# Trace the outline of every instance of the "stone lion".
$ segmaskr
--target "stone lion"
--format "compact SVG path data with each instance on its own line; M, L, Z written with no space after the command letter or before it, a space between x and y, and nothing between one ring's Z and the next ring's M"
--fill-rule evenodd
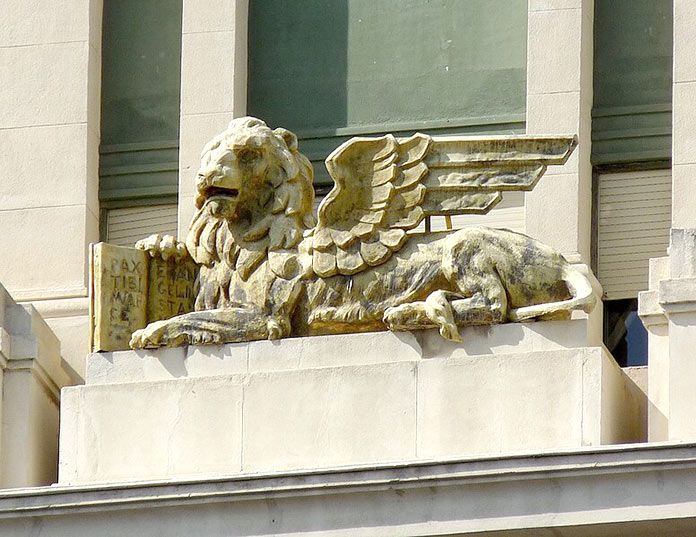
M249 117L232 120L228 129L206 145L196 183L196 212L183 245L170 237L152 236L136 245L155 255L180 259L189 254L200 267L195 311L151 324L133 334L130 345L135 348L165 345L218 343L317 334L437 328L443 337L459 341L458 326L565 317L574 309L592 310L594 297L589 281L554 250L522 234L479 227L436 233L409 233L429 215L487 211L500 197L498 189L531 189L549 163L563 163L574 147L574 140L511 138L489 140L449 138L438 139L419 134L401 141L390 135L378 138L355 138L337 149L327 160L327 166L336 184L314 214L313 170L309 160L298 152L297 136L284 129L271 130L263 121ZM524 158L510 151L521 144Z

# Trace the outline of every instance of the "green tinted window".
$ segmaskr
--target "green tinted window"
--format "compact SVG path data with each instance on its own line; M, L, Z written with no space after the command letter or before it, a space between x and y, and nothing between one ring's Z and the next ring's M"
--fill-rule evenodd
M101 143L100 178L100 198L104 207L133 204L135 199L145 199L148 203L174 200L177 194L181 33L181 0L105 0L103 20Z
M250 0L248 111L275 126L282 126L297 132L301 139L301 148L314 162L318 183L329 181L321 162L331 150L350 135L389 132L409 133L417 130L433 133L462 132L523 132L525 111L527 2L522 0L306 0L299 2L284 0Z
M672 0L596 0L595 5L594 41L593 162L601 164L669 159L671 149L672 51Z

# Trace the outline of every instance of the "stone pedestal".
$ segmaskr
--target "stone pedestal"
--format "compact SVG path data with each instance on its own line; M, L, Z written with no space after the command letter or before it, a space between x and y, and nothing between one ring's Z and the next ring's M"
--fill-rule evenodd
M2 402L0 409L0 488L37 486L55 483L57 476L58 430L60 388L71 383L71 378L61 357L59 341L35 309L29 305L17 305L5 290L0 285L0 382L2 386Z
M601 347L587 347L588 320L503 325L462 330L463 344L448 342L433 331L414 333L377 333L313 337L226 345L92 354L88 357L87 385L63 389L61 432L60 482L69 484L323 468L349 465L387 463L542 450L635 441L640 437L637 399L626 376Z

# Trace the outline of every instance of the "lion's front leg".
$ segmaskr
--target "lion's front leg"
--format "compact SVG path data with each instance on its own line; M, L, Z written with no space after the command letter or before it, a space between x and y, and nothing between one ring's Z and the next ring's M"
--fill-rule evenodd
M237 307L189 313L153 323L133 333L130 343L131 348L155 348L161 346L174 346L188 344L218 344L265 339L272 336L281 337L285 334L281 328L277 328L282 325L276 318L270 317L255 307Z

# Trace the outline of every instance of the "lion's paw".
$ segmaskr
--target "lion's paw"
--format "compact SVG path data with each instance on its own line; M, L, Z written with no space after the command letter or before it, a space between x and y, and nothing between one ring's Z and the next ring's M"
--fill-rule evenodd
M189 343L189 335L184 332L178 332L172 329L171 323L165 320L152 323L142 329L137 330L132 334L129 345L132 349L145 348L156 348L162 346L171 346Z
M156 322L149 325L142 329L137 330L132 334L129 345L132 349L145 348L155 348L163 345L162 338L165 332L162 328L163 322Z
M190 344L195 345L215 345L224 343L222 335L219 333L212 332L207 330L201 330L199 331L193 331L188 337Z
M291 331L291 327L290 323L287 319L275 317L268 318L267 324L268 338L270 340L274 340L289 336Z
M184 259L188 254L185 244L179 241L171 235L167 235L153 234L144 239L137 241L134 247L146 251L152 257L160 257L164 260L173 259L177 261Z

